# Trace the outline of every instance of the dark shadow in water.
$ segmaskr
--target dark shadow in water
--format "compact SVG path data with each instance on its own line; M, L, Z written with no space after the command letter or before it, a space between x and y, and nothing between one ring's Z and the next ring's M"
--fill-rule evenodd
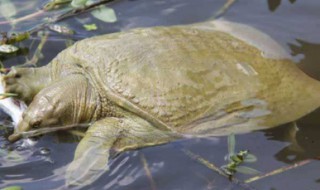
M274 140L291 143L286 147L282 149L282 150L275 154L275 158L278 160L289 164L307 159L314 159L320 155L320 151L319 147L320 141L319 137L320 135L320 123L319 121L320 109L315 110L315 111L300 119L296 122L298 129L295 134L294 129L293 123L286 124L274 129L265 131L265 135L271 140Z
M280 127L270 130L266 131L265 135L272 140L282 141L285 142L289 142L290 144L275 155L276 159L283 162L287 163L291 163L299 161L306 159L312 159L320 156L320 151L319 147L320 141L319 137L320 135L320 123L319 119L320 113L320 107L314 111L306 116L296 121L296 125L298 129L295 133L293 123L286 124ZM300 69L301 69L310 76L320 81L320 53L319 55L320 44L315 44L306 42L301 40L297 40L299 45L290 45L293 55L301 54L305 56L298 65Z
M320 56L319 52L320 48L320 44L312 43L307 42L302 40L297 40L298 45L290 45L291 52L295 55L302 54L305 56L304 57L298 65L300 69L301 69L307 74L313 78L320 80Z
M270 11L274 12L278 7L281 3L281 0L268 0L268 6Z

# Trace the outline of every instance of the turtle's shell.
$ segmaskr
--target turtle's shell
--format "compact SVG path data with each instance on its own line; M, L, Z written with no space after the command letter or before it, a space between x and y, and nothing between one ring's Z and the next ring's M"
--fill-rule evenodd
M138 29L95 37L80 41L59 55L56 60L59 66L52 67L54 73L67 73L77 71L79 67L83 68L96 86L112 101L124 108L133 112L160 127L183 131L187 129L191 131L193 124L215 120L211 128L234 125L247 122L246 130L251 130L252 126L248 125L249 120L260 128L286 122L290 119L278 108L293 100L300 94L295 95L290 90L298 87L285 87L286 91L281 91L285 85L284 80L291 80L290 75L304 75L289 61L279 61L263 57L260 50L224 32L196 25L187 26L161 27ZM196 130L200 133L206 133L208 126L201 126ZM266 117L271 115L267 122L258 121L256 118ZM294 117L300 117L302 113L297 113ZM278 107L273 104L280 103ZM277 114L277 118L271 116Z

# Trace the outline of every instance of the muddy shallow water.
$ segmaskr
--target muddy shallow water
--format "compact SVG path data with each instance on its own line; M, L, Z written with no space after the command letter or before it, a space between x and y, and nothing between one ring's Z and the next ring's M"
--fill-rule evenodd
M204 159L218 166L226 165L225 156L228 152L227 137L214 138L182 140L174 143L127 152L118 156L111 162L110 171L102 176L96 182L82 189L135 189L139 190L156 189L170 190L175 189L215 189L219 190L228 189L240 190L245 188L230 182L224 177L199 162L199 158ZM320 186L320 164L318 160L320 155L320 108L300 120L269 130L253 132L248 134L236 135L236 150L248 150L258 157L258 161L247 165L265 174L280 168L287 168L295 163L301 164L301 166L247 184L259 190L317 190ZM240 0L224 15L225 19L247 24L256 27L274 38L290 52L301 69L311 76L320 80L320 0L291 1L285 0L270 0L256 1ZM63 22L76 31L77 35L71 36L63 35L51 32L49 38L42 51L43 57L38 65L43 65L47 63L58 53L66 47L66 41L77 40L99 34L115 32L137 27L182 24L192 23L206 20L223 5L224 1L220 0L200 0L196 1L186 0L128 0L115 2L109 6L115 10L118 20L114 23L105 23L92 18L88 20L89 14L83 14L75 18L69 19ZM22 149L18 149L20 141L13 145L4 146L7 142L4 137L4 130L0 131L0 143L2 152L9 147L14 149L14 158L9 159L0 152L0 188L12 185L22 186L24 190L57 189L64 189L64 174L67 164L71 162L76 144L70 140L62 140L53 135L47 135L41 138L35 146ZM26 58L32 57L40 38L35 35L31 39L21 43L19 47L26 47L25 52L16 57L0 57L6 67L24 63ZM20 12L20 17L37 11L45 1L41 0L35 0L25 1L13 0ZM9 25L0 24L0 31L7 31L12 30L23 31L40 23L42 18L53 13L48 13L20 23L13 28ZM87 32L82 26L83 22L97 23L99 30ZM300 129L294 138L289 138L294 124ZM237 173L235 177L243 181L253 176ZM2 112L2 121L7 119ZM0 17L0 22L5 19ZM194 155L187 154L191 151Z

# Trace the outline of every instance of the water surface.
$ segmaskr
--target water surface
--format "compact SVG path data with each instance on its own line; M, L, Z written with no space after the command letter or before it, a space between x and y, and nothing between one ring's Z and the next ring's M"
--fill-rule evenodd
M218 138L182 140L174 143L127 152L118 156L112 161L110 172L105 174L90 186L82 189L131 189L144 190L156 188L165 190L178 189L188 190L201 189L231 189L240 190L245 188L231 183L226 179L186 154L183 150L188 150L214 164L220 166L226 164L225 157L227 153L227 137ZM312 159L308 164L285 172L250 183L249 185L259 190L282 190L286 189L297 190L305 189L313 190L319 189L320 177L319 173L320 163L317 159L320 155L320 127L320 109L295 122L299 129L294 140L288 137L293 123L287 124L271 130L259 131L236 136L237 141L236 146L237 150L249 150L258 157L258 162L248 165L264 173L305 160ZM274 38L294 56L298 66L304 71L315 78L320 79L320 10L320 0L293 1L285 0L254 1L240 0L224 15L225 19L247 24L256 27ZM49 38L42 51L43 55L39 65L45 65L62 50L66 47L66 43L69 39L74 41L95 35L127 30L131 28L164 25L187 24L206 20L214 14L225 1L219 0L127 0L114 3L110 5L117 13L118 21L114 23L105 23L90 17L90 14L83 14L62 22L78 32L73 36L63 35L51 32ZM17 155L10 159L0 153L0 188L12 185L22 186L24 190L57 189L64 189L64 174L67 164L71 162L76 143L71 141L62 140L53 135L48 135L41 138L35 146L23 149L19 149L19 141L15 144L6 146L5 133L2 128L0 140L1 152L11 147ZM1 57L5 66L19 65L25 62L26 58L31 58L40 40L35 34L31 39L19 44L26 49L18 57ZM34 0L26 1L12 0L20 10L19 16L30 14L38 11L46 0ZM9 25L0 25L0 31L23 31L42 22L43 17L53 15L53 13L48 13L24 22L17 23L14 28ZM83 22L96 23L100 30L87 32L82 26ZM245 180L253 176L238 173L235 177L241 180ZM146 173L144 159L146 160L152 176L152 180ZM2 120L6 119L2 112ZM49 152L43 151L45 147Z

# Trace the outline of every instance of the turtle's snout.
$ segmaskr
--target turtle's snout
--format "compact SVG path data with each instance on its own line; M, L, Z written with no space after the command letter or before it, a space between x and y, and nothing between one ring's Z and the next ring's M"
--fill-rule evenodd
M30 128L29 124L23 120L19 122L18 126L15 130L13 134L8 137L8 140L13 143L14 142L15 142L21 139L22 137L22 132L28 131Z

